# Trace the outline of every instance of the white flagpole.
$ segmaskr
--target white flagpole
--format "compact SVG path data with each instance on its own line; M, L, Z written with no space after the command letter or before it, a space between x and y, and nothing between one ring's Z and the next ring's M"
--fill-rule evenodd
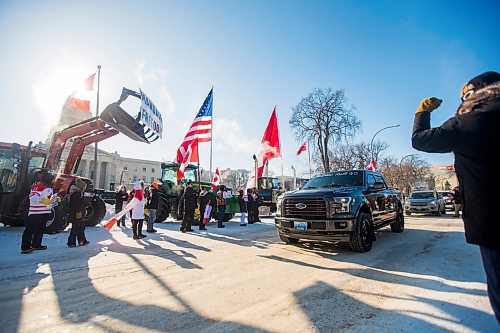
M277 109L277 105L275 105L276 115L276 120L278 128L278 135L280 150L281 164L282 174L281 172L282 182L282 188L284 188L284 178L283 176L284 172L283 161L283 157L281 143L280 133L279 128L278 113Z
M210 178L212 178L212 151L213 133L213 125L214 115L213 98L213 85L212 87L212 115L211 128L211 132L210 149L210 174L209 172Z
M94 153L94 188L99 188L98 181L97 169L98 171L97 165L98 145L97 141L95 142ZM97 67L97 84L96 105L96 117L99 116L99 101L100 81L100 71L101 67L99 64Z
M309 140L307 140L306 144L307 142L306 148L308 152L309 169L310 173L310 180L312 177L311 160L310 151L310 147Z

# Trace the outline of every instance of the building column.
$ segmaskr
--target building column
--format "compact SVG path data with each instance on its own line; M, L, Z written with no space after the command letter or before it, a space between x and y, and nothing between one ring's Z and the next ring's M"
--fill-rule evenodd
M97 168L95 173L96 175L96 180L94 186L96 188L100 188L99 183L100 185L100 176L101 164L99 161L97 164Z
M90 178L90 160L85 160L86 164L85 166L85 170L82 170L82 177Z

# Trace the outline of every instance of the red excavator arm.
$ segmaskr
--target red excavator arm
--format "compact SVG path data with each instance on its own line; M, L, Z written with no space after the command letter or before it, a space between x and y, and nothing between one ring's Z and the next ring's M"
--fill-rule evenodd
M64 171L65 174L70 174L76 162L82 154L85 147L89 144L102 141L119 133L117 130L112 128L98 117L94 117L64 129L54 134L47 158L45 164L45 168L49 170L55 170L59 162L66 143L69 139L74 138L72 147L67 159Z

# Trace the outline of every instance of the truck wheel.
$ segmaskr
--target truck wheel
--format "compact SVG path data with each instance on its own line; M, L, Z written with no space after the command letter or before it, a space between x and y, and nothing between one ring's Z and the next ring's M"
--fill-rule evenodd
M390 224L391 231L396 233L400 233L404 231L404 216L402 210L402 208L399 208L394 222Z
M435 212L434 213L435 216L440 216L441 214L441 212L438 206L438 210Z
M91 207L87 207L87 215L84 219L84 221L88 227L95 226L100 223L103 219L106 213L106 207L104 201L99 197L95 198L91 203Z
M284 235L280 233L279 234L279 238L284 242L287 244L294 244L299 242L299 239L295 238L291 238Z
M356 219L355 228L355 232L350 235L350 246L353 252L367 252L371 250L373 243L373 238L371 234L371 228L372 230L370 214L365 213L360 213Z
M46 227L44 231L45 234L53 234L61 232L65 230L68 225L68 222L67 217L65 213L66 209L64 209L64 205L60 204L52 209L52 215L50 220L46 222Z
M166 220L169 216L170 212L170 206L165 190L161 186L158 190L159 196L159 205L158 205L156 221L154 222L162 222Z

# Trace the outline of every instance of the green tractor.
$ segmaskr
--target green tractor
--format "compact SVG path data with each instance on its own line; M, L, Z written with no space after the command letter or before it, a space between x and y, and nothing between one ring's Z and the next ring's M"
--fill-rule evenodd
M176 220L182 220L183 216L178 213L179 202L186 186L186 181L191 180L195 191L199 194L200 188L210 189L212 184L208 182L200 182L198 176L198 167L193 164L188 164L184 172L185 177L179 181L177 179L177 174L179 167L178 163L171 162L161 163L161 177L158 183L158 188L160 196L160 202L157 214L157 222L164 222L170 215ZM226 212L224 220L229 221L239 209L237 197L233 195L231 198L227 199ZM195 224L200 221L200 212L198 207L195 211ZM211 218L217 219L217 211L214 207ZM216 187L215 193L218 189Z

